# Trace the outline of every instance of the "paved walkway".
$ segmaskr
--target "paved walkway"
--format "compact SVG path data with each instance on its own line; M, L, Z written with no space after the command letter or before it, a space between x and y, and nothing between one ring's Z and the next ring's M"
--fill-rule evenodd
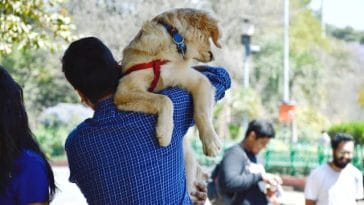
M87 205L86 201L80 191L76 185L68 181L69 172L68 167L57 167L53 167L53 168L57 185L60 189L57 193L55 198L51 205ZM280 201L282 205L304 205L304 196L302 192L293 191L290 187L283 187L284 192ZM364 205L364 201L357 204L360 205Z
M58 191L54 200L51 204L54 205L85 205L87 204L85 199L76 185L68 181L69 172L68 167L58 167L53 167L55 175L56 183L60 190ZM285 191L281 199L282 204L287 205L304 205L304 200L302 192L297 192L290 190L289 191Z
M68 167L60 167L56 166L58 167L52 167L53 171L54 171L55 177L56 182L59 189L55 196L55 199L52 201L51 205L87 205L86 201L79 189L75 184L69 182L68 179L69 175L69 171Z

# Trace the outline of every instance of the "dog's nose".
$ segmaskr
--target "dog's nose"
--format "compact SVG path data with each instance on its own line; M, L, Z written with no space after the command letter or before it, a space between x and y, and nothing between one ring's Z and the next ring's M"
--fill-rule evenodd
M210 60L210 61L214 60L214 56L212 52L210 51L209 50Z

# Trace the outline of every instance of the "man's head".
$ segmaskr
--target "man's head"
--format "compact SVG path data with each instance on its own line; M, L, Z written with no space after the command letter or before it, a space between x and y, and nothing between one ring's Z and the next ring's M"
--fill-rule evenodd
M81 96L95 105L101 98L114 93L116 89L121 72L118 64L114 58L110 50L98 39L94 37L87 37L73 42L65 52L62 61L62 69L67 79L71 84L79 93Z
M346 167L346 165L350 163L352 159L354 151L354 141L352 136L348 134L342 133L338 133L332 138L331 143L332 148L333 152L333 164L338 168L342 169Z
M274 128L270 122L265 120L252 120L249 124L245 134L245 137L243 141L244 145L245 148L249 151L255 154L258 154L262 149L266 147L271 138L274 138L275 134Z

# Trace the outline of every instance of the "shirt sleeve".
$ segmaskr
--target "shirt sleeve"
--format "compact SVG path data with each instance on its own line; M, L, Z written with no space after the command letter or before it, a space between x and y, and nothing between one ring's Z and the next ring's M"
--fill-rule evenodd
M313 200L317 200L318 198L318 191L319 185L317 184L318 182L317 176L317 172L314 171L316 170L312 170L310 175L306 178L306 181L304 193L305 199Z
M364 198L363 191L363 176L359 170L356 178L356 198L357 200L362 199Z
M257 185L258 182L262 180L261 174L255 173L251 173L246 170L246 166L248 166L248 158L244 155L243 151L233 147L232 150L228 151L225 155L221 163L220 171L218 176L219 180L219 185L221 186L222 190L228 193L243 192L251 188L252 186Z
M67 154L68 165L70 172L69 181L73 183L77 183L76 177L77 165L77 159L74 159L75 155L77 155L77 154L72 152L73 149L72 148L74 139L77 134L76 130L73 130L70 134L66 140L65 146L66 156Z
M18 192L20 197L19 202L20 205L23 205L31 203L40 202L48 202L49 198L48 179L46 167L45 162L40 158L34 158L32 157L25 161L24 162L24 168L19 177Z

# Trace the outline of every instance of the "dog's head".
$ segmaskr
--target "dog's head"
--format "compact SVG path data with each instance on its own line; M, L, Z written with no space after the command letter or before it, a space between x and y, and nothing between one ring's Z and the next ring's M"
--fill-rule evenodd
M208 13L204 11L195 9L183 8L181 9L177 9L165 12L155 17L152 21L157 22L163 22L168 24L174 27L182 36L187 47L187 49L184 57L187 59L195 59L202 62L208 62L213 60L214 58L212 51L211 52L210 38L217 48L221 48L219 41L221 35L221 31L218 25L218 21L214 18Z
M123 51L123 59L122 61L123 69L127 69L131 65L142 62L146 62L157 59L162 59L176 62L187 61L191 59L195 59L201 62L208 62L213 60L213 56L210 44L210 38L215 45L220 48L219 39L221 35L217 20L204 11L193 9L177 9L165 12L155 17L150 21L145 22L141 30ZM183 56L177 52L176 44L174 44L171 36L161 22L169 25L177 29L178 33L184 38L184 42L187 47L186 51Z

